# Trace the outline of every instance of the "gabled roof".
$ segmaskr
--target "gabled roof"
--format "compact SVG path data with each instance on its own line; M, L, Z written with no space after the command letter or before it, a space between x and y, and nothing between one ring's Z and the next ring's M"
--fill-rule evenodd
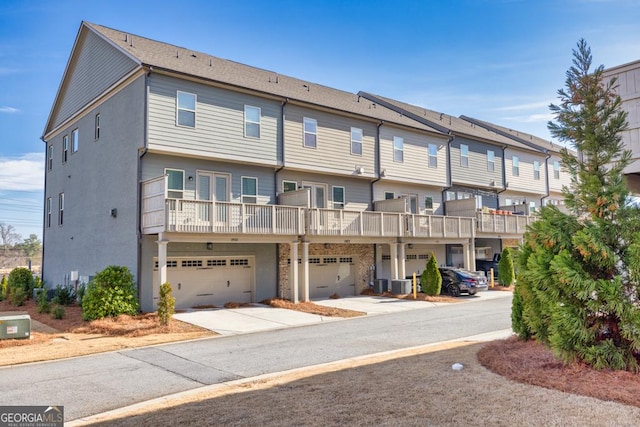
M394 111L383 108L355 94L339 90L258 68L139 36L91 23L83 22L83 26L91 29L140 63L142 67L198 78L213 84L221 84L302 103L339 111L402 126L409 127L445 137L442 133L435 128L425 124L416 122Z
M436 128L441 131L450 135L463 136L470 139L480 140L484 142L527 150L542 151L486 128L454 116L449 115L399 101L361 91L358 94L379 104L405 115L415 120Z

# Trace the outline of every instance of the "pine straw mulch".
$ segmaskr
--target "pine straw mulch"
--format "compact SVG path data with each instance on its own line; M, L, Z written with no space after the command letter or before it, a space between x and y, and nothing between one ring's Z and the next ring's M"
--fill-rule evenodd
M413 293L405 294L395 294L389 291L381 293L375 293L372 288L367 288L361 292L361 295L372 296L378 296L390 298L405 299L410 300L414 300ZM430 302L459 302L456 298L446 295L441 295L433 296L425 294L421 292L416 292L416 300Z
M626 371L596 370L583 363L577 362L565 365L553 355L551 351L535 341L521 341L516 336L507 339L490 342L478 351L477 356L480 363L488 369L511 380L574 394L592 397L606 401L612 401L629 405L640 407L640 374L636 374Z
M362 316L366 315L366 313L358 311L338 308L327 307L312 303L313 302L299 302L295 304L291 301L277 298L269 299L262 301L262 304L268 305L277 308L282 308L329 317L339 317L348 318Z

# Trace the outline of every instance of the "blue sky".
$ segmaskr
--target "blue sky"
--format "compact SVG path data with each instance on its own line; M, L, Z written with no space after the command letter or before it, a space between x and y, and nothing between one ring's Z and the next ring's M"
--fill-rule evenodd
M464 114L550 139L545 123L550 119L548 104L556 100L572 58L570 53L580 38L585 38L593 50L594 63L610 67L640 59L640 7L635 0L404 0L280 1L194 0L142 2L111 0L101 2L66 0L47 1L3 0L0 6L0 223L13 225L24 239L33 233L42 236L43 171L45 146L40 138L80 24L84 20L351 92L364 90L456 116Z

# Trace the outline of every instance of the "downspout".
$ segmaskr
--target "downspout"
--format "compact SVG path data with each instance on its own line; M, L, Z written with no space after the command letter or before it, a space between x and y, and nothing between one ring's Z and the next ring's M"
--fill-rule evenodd
M550 183L548 169L548 161L552 155L548 154L547 155L545 159L545 173L546 195L544 196L540 199L541 203L541 208L544 204L544 200L550 197Z
M148 80L153 68L149 66L149 71L145 74L144 81L144 90L143 121L144 125L143 134L143 147L138 149L137 170L137 207L136 212L138 213L136 221L137 221L137 239L138 243L137 252L137 291L138 301L141 301L141 284L142 252L142 243L141 214L142 214L141 209L142 204L141 201L142 163L142 159L146 154L148 150L148 110L149 88Z
M277 205L277 198L278 190L277 186L278 182L278 174L281 170L285 168L285 120L286 116L285 111L286 104L289 102L289 98L285 98L282 102L281 107L281 135L280 139L281 147L281 153L282 163L280 167L275 170L274 175L274 188L276 192L276 199L275 201ZM280 259L281 244L277 242L277 257L278 261L276 264L277 292L276 293L279 297L283 296L280 289L281 271L279 259Z
M382 176L380 154L380 128L384 123L384 121L380 121L377 125L376 131L375 150L375 169L377 172L377 177L371 182L370 193L370 199L372 204L372 208L374 208L373 204L374 200L374 184L381 180ZM372 279L373 280L377 279L377 268L376 263L377 257L378 245L374 243L374 254L373 258L375 267L374 272Z
M446 216L446 199L445 194L448 190L452 188L452 181L451 158L451 142L455 139L455 135L450 135L450 138L447 143L447 185L442 191L442 196L443 216Z
M502 190L498 191L497 194L497 208L501 207L500 206L499 201L499 195L508 189L508 184L506 180L506 151L507 147L505 144L502 148L502 178L503 186Z
M48 144L43 135L40 139L45 143L45 165L44 170L45 178L43 196L43 215L42 238L42 258L40 270L40 278L43 279L44 277L44 264L45 242L45 237L47 214L46 210L47 208L47 194L48 160Z

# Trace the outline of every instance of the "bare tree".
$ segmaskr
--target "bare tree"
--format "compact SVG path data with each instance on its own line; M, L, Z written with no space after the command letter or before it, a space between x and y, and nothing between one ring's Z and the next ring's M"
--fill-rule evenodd
M21 240L21 235L15 232L15 228L11 225L8 225L4 223L0 223L0 240L2 244L4 251L5 256L10 246L12 246L17 243Z

